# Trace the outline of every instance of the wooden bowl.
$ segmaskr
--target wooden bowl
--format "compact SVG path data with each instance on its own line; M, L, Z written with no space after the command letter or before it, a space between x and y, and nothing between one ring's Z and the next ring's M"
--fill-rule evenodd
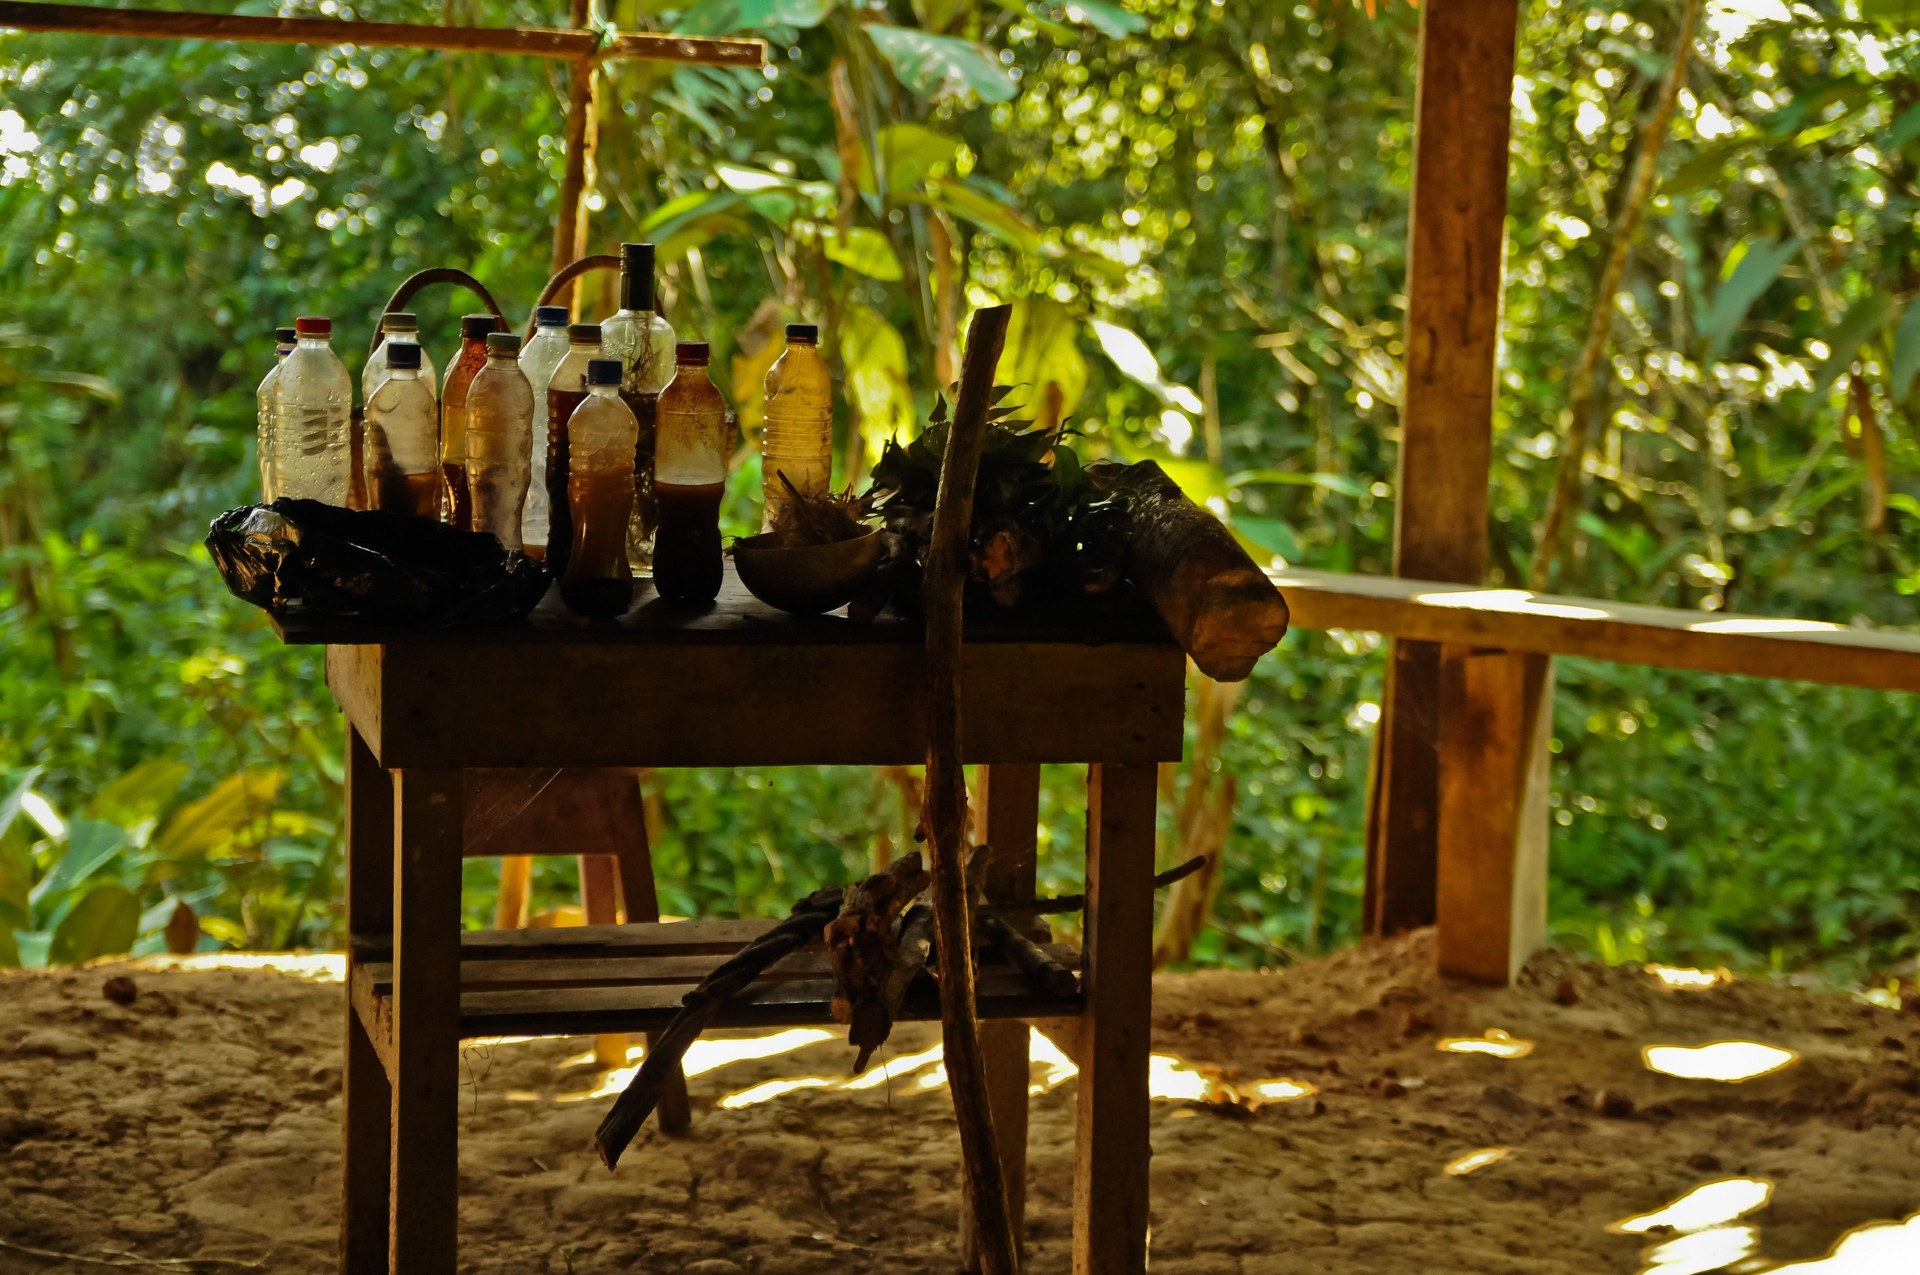
M816 615L848 605L878 567L885 548L877 527L851 539L828 544L788 548L777 547L770 533L737 539L732 546L733 559L741 582L756 598L777 609L796 615Z

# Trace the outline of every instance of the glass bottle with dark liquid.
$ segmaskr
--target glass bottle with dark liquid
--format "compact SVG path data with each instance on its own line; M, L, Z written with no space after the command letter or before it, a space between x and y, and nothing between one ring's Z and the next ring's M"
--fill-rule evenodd
M549 498L549 522L546 557L551 575L563 579L572 545L573 527L568 492L570 477L569 420L587 396L586 376L590 362L601 357L601 328L594 324L574 324L568 328L569 349L551 376L545 395L547 456L545 474Z
M566 497L572 525L571 545L561 583L561 597L570 610L590 618L605 619L623 614L632 601L632 577L626 554L627 530L633 504L633 451L638 431L636 419L619 395L623 369L618 359L591 359L587 369L588 393L566 422L570 450Z
M437 416L432 386L422 373L423 352L415 343L392 340L382 346L387 356L387 374L365 403L364 481L369 507L427 519L437 519L441 480L438 462Z
M710 603L718 594L724 572L718 514L725 486L732 433L728 424L726 403L708 373L709 347L705 342L682 342L676 346L676 374L659 398L656 442L654 491L660 515L653 562L656 591L664 598L683 602Z
M486 337L496 330L496 321L491 314L467 314L461 320L462 348L448 368L441 397L441 420L442 520L459 529L470 529L471 508L465 464L468 390L474 377L487 361Z

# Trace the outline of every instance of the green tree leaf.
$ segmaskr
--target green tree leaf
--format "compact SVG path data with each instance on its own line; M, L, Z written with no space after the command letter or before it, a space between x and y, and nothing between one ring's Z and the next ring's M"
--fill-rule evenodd
M903 338L876 309L858 303L847 308L841 322L840 353L845 375L847 398L855 409L856 425L866 442L870 458L877 457L886 440L911 433L916 418L908 377L907 349Z
M1057 387L1059 398L1058 421L1070 417L1078 406L1089 377L1089 364L1078 343L1079 322L1064 304L1047 297L1031 296L1015 300L995 382L1021 387L1006 401L1030 416L1046 398L1049 386Z
M887 282L900 281L903 276L902 266L886 236L869 227L855 226L842 233L832 226L821 228L825 243L825 255L832 260L868 277Z
M76 819L69 826L67 832L67 849L62 857L33 890L32 897L36 905L56 904L71 891L86 883L127 844L126 832L118 826L98 820Z
M1876 21L1899 30L1911 30L1920 29L1920 0L1859 0L1859 10L1862 18L1871 21Z
M1010 100L1017 92L1015 84L987 51L969 41L881 23L864 23L863 28L900 81L910 91L921 96L936 97L971 92L987 103Z
M118 885L102 885L89 892L67 914L53 932L47 956L48 965L75 965L104 956L127 952L137 936L140 911L139 901L132 892Z
M185 764L169 759L154 759L139 764L117 776L98 791L85 807L87 816L128 828L159 815L173 799L189 770Z
M1039 252L1042 242L1041 230L1014 206L963 181L944 179L929 183L929 202L992 233L1024 252Z
M1063 12L1070 21L1086 25L1113 39L1120 39L1137 34L1147 28L1147 21L1144 16L1132 12L1109 0L1069 0Z
M888 194L903 197L917 192L929 173L938 166L952 166L961 143L956 136L914 123L905 122L887 125L878 131L877 144L886 178Z
M151 843L154 852L164 858L185 858L210 854L221 849L252 827L257 819L263 826L283 778L278 770L260 769L237 772L223 780L207 795L180 808L167 820Z
M1837 378L1851 367L1862 343L1882 326L1893 305L1892 297L1885 293L1874 293L1860 299L1851 306L1829 339L1830 353L1817 370L1813 378L1813 392L1817 395L1825 392Z
M22 964L19 948L13 932L13 927L8 924L4 918L0 916L0 968L17 968Z
M1753 306L1778 277L1785 266L1800 250L1800 240L1748 239L1737 245L1728 259L1731 268L1698 327L1710 353L1717 355L1725 346Z
M1895 334L1889 393L1896 400L1904 400L1920 372L1920 296L1909 303Z

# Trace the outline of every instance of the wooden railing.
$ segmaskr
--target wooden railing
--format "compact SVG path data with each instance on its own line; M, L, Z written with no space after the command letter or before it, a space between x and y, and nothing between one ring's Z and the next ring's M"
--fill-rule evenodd
M1548 788L1554 655L1886 690L1920 692L1920 635L1810 621L1635 605L1492 588L1285 568L1268 572L1289 603L1294 628L1365 631L1439 645L1440 697L1429 738L1438 760L1434 894L1439 960L1445 973L1504 984L1546 939Z

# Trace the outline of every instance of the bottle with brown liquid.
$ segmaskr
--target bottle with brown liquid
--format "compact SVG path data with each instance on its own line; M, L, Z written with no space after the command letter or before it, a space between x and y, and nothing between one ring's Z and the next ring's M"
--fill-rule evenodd
M594 324L574 324L568 328L569 349L552 374L545 394L547 455L545 473L549 498L549 524L547 542L547 560L551 575L564 578L573 537L568 491L570 478L569 420L588 393L586 377L590 361L601 357L601 328Z
M387 372L365 403L364 481L369 507L431 520L437 518L440 482L435 401L432 384L424 375L422 350L415 344L392 341L382 347L387 352Z
M473 530L492 533L509 552L522 549L521 520L529 483L531 437L534 403L531 385L519 366L520 340L516 334L495 332L487 336L488 361L470 385L468 403L466 474L471 498Z
M653 576L661 597L684 602L710 603L719 592L723 571L719 515L732 439L725 401L709 375L709 346L703 342L680 342L676 347L676 372L659 399L654 488L660 518L655 547Z
M597 620L623 614L632 601L632 577L626 554L626 535L633 502L633 451L638 431L637 422L619 394L623 371L620 360L597 358L588 363L586 396L566 422L570 449L566 496L572 527L571 544L561 584L562 600L575 612Z
M459 354L449 365L441 396L442 521L463 530L471 528L471 506L465 466L468 393L472 380L487 362L486 337L497 329L495 320L491 314L467 314L461 320L462 344Z

